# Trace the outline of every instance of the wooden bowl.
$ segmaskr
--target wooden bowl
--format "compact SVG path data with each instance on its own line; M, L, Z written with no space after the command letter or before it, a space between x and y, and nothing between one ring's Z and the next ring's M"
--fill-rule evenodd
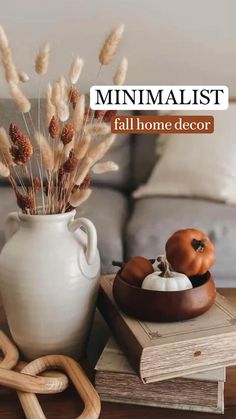
M125 282L121 277L119 271L116 276L113 285L113 295L116 302L123 312L140 320L158 322L172 322L190 319L200 315L207 311L214 303L216 295L216 290L214 281L209 271L204 275L194 278L190 278L193 284L200 284L191 289L180 291L158 291L148 290L136 287Z

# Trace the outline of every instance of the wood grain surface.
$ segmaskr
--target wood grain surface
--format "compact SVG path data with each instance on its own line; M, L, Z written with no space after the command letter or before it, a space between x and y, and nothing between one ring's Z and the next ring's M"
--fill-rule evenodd
M217 416L219 418L223 416L212 414L164 409L111 403L102 403L102 407L100 419L172 419L176 418L181 419L212 419ZM79 413L83 411L83 406L75 390L71 387L61 394L40 396L39 399L47 419L75 419ZM88 348L88 360L83 360L82 364L84 368L91 377L93 368L97 359L103 348L109 335L109 331L98 313L95 318L94 325ZM225 413L223 417L229 419L236 419L236 366L227 369L227 379L225 387ZM15 392L0 396L0 419L24 419L24 415L16 394ZM236 306L236 289L221 289L220 292L231 300Z

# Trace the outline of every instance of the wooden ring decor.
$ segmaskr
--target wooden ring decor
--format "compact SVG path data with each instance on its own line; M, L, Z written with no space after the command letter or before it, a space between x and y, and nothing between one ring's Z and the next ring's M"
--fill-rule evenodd
M200 276L189 278L193 284L193 288L180 291L154 291L140 288L132 285L123 280L121 276L122 268L117 274L114 280L113 287L113 295L116 302L123 312L130 316L141 320L155 322L170 322L186 320L199 316L208 310L214 303L216 295L216 290L214 281L209 271Z
M2 360L0 362L0 368L10 370L14 368L17 364L19 359L19 353L16 347L4 333L0 330L0 349L4 356Z
M82 399L84 405L84 409L82 413L78 418L85 419L97 419L100 414L101 406L100 399L96 391L78 363L69 357L61 355L49 355L38 359L29 363L22 371L24 374L38 374L50 368L64 370L71 380ZM18 392L18 396L27 419L46 419L41 407L35 394L23 392Z

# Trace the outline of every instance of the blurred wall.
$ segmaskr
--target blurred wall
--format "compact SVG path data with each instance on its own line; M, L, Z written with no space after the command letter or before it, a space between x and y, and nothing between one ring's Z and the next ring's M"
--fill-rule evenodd
M69 64L75 55L79 54L85 58L86 64L80 83L82 89L87 90L94 81L98 68L97 54L104 38L111 29L123 21L126 25L126 32L119 53L120 58L124 53L129 59L129 71L127 83L132 84L225 84L229 86L231 97L236 97L236 2L232 0L200 0L196 1L182 0L175 1L145 0L37 0L0 0L1 10L0 22L4 27L11 41L18 67L32 74L35 51L44 40L50 40L52 51L49 76L55 78L68 72ZM120 59L117 55L113 68L104 68L98 82L110 84L115 67ZM37 79L34 75L25 90L31 97L37 94ZM1 76L0 87L0 97L7 96L7 88Z

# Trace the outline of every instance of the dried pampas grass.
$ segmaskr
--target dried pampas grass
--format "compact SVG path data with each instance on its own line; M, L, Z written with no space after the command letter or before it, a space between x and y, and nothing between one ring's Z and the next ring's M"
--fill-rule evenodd
M65 101L61 99L61 101L57 104L56 108L57 112L57 115L60 121L63 122L67 121L69 118L69 109L68 105Z
M75 107L73 115L73 125L76 133L79 133L83 125L84 120L85 104L85 95L81 95Z
M12 54L10 47L9 47L2 49L1 54L2 62L5 74L5 78L8 83L12 82L16 84L19 82L19 78L18 73L15 66L13 59Z
M66 103L68 99L69 90L69 87L67 82L65 78L66 77L61 76L58 83L59 83L59 84L61 91L61 97Z
M35 139L37 143L40 150L40 154L42 159L42 161L44 168L51 172L53 170L54 166L54 159L53 152L49 144L46 139L41 133L42 132L36 132L35 135Z
M10 88L10 92L13 100L20 112L24 113L28 113L30 111L31 107L31 103L23 93L19 87L18 85L11 81L9 84Z
M37 122L37 132L30 111L31 105L18 81L24 83L29 80L29 76L15 66L8 38L0 25L0 55L12 98L21 114L27 135L14 124L10 124L9 137L4 128L0 128L0 175L8 178L16 195L18 205L23 213L30 214L52 214L68 212L80 205L90 197L91 172L98 174L118 170L118 166L112 161L100 162L114 142L115 135L111 135L111 119L117 112L112 110L98 110L94 112L86 102L85 96L76 86L83 68L84 61L78 56L74 59L69 71L68 81L62 76L52 84L48 84L46 92L46 118L42 118L42 108L41 95L43 78L38 79ZM110 63L116 51L124 30L123 24L108 36L100 52L99 58L102 66ZM49 44L45 43L39 50L35 59L35 70L37 74L42 75L46 74L48 70L50 50ZM125 57L119 66L113 79L117 85L124 83L128 62ZM34 154L31 140L31 136L35 137L36 146ZM31 165L31 157L36 158L36 164ZM100 65L98 75L102 69ZM46 127L42 124L46 120Z
M90 134L84 134L82 138L79 141L75 147L75 154L78 160L82 160L85 156L89 148L92 138Z
M9 47L9 44L7 36L3 27L0 24L0 48L2 52L5 49Z
M0 176L3 177L9 177L10 173L10 171L8 167L0 161Z
M86 201L90 196L92 192L93 191L89 188L85 189L78 189L71 195L70 200L69 202L71 206L75 208L77 207Z
M87 156L84 160L82 160L78 170L77 173L76 179L74 184L80 186L84 180L86 176L87 176L89 171L93 165L93 159Z
M69 77L71 82L73 85L77 83L81 73L84 63L83 59L78 56L77 56L72 63L71 66L69 73Z
M94 165L98 160L101 160L105 155L112 145L114 143L116 136L115 134L112 134L103 141L100 143L90 148L87 154L87 157L92 159Z
M12 156L10 152L11 145L10 142L9 138L6 131L3 127L0 127L0 156L5 164L8 166L12 165L13 163Z
M113 79L113 83L116 85L123 85L125 81L128 68L128 61L126 57L124 57L121 62L115 74Z
M49 61L50 47L49 43L45 43L45 44L41 46L35 60L35 70L37 74L42 75L46 74L48 70Z
M116 51L123 34L124 30L124 24L122 24L116 29L112 31L105 41L99 55L99 60L101 64L102 65L106 65L110 64Z
M106 162L96 163L92 168L92 172L95 174L100 174L109 172L113 171L117 171L119 170L119 166L115 163L112 161L108 161Z
M111 130L111 128L109 124L101 122L95 122L93 123L88 123L85 128L85 132L93 137L97 136L110 134Z

